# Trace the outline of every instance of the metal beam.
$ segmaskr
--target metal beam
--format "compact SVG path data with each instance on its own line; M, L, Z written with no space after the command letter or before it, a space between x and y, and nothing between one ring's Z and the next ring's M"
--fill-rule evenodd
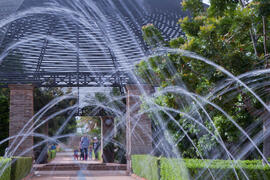
M37 72L35 73L40 72L41 65L45 54L46 54L46 51L49 41L47 37L44 39L43 45L41 49L39 58L38 59L37 66L35 72ZM49 25L49 29L47 33L47 36L51 36L55 25L54 23Z
M38 87L118 87L127 84L129 80L128 75L123 72L110 73L102 72L97 73L89 72L83 72L85 73L80 72L52 73L45 73L41 72L40 73L36 73L14 74L0 74L0 84L30 84L34 84Z

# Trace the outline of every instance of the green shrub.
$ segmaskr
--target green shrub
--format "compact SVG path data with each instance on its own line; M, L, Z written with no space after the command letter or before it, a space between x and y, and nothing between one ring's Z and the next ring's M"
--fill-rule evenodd
M48 160L47 158L48 162L52 160L56 157L56 150L48 150L47 155L48 153Z
M29 174L32 168L32 158L30 157L14 157L12 158L11 173L11 180L20 180L25 177Z
M56 156L56 150L51 150L51 157L53 160Z
M4 158L0 157L0 180L10 180L11 169L11 165L9 165L6 167L7 164L11 162L11 159L9 158ZM6 168L5 170L3 169Z
M132 158L132 165L133 173L134 173L139 176L147 179L148 180L158 180L159 177L158 172L158 158L148 155L133 155Z
M47 159L48 163L51 159L52 161L51 153L49 149L47 152L48 159L47 157Z

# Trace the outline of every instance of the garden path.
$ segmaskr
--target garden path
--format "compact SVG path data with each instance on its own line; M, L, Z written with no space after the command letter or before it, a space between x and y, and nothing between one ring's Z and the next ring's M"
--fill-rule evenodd
M66 169L62 170L36 170L33 175L30 179L33 180L136 180L132 177L126 175L126 171L122 170L83 170L83 167L79 170ZM74 160L73 158L73 154L71 151L61 152L57 153L56 158L47 165L69 166L73 165L78 167L78 165L85 166L85 165L94 164L99 165L103 164L99 161L90 160L86 161Z

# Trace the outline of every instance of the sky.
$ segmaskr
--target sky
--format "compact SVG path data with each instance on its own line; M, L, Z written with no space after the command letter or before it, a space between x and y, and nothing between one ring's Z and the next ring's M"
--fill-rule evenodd
M211 0L203 0L204 3L209 4L209 1Z

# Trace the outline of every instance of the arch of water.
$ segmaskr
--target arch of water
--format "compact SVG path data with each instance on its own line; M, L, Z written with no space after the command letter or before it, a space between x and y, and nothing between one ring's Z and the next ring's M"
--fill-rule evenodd
M215 154L210 158L224 158L232 160L242 159L250 150L255 149L266 162L266 158L257 146L263 141L263 132L261 131L254 136L250 136L251 132L244 130L235 121L223 108L215 104L213 100L221 94L234 90L226 88L233 84L240 84L245 90L250 92L263 106L270 113L269 107L254 90L263 84L252 84L252 80L245 81L244 77L251 77L255 79L262 74L269 73L268 70L250 72L236 77L222 67L217 65L210 61L191 52L175 49L160 48L154 52L143 41L141 30L141 26L152 23L162 31L164 37L168 39L180 36L182 31L175 25L179 18L186 15L181 11L178 0L165 3L161 0L138 0L134 1L86 0L75 1L61 0L44 0L40 1L24 0L19 7L10 8L17 13L11 13L5 18L0 21L1 38L0 65L0 83L9 84L11 91L11 136L7 139L0 142L10 141L10 147L7 156L20 155L32 155L33 148L49 141L59 142L63 137L75 136L74 134L60 135L64 127L80 108L95 106L91 113L95 113L98 108L112 113L118 120L114 125L117 130L126 126L126 142L115 142L113 138L115 131L110 132L105 143L112 142L126 148L127 168L131 172L131 154L150 154L154 155L161 154L168 157L181 158L182 154L177 148L177 144L182 142L183 137L187 137L200 157L204 158L188 134L175 118L175 114L180 114L190 122L195 124L208 133L218 142L219 147L223 152ZM207 96L203 97L188 91L181 80L175 86L166 88L161 91L144 83L134 72L134 65L140 61L156 56L165 56L169 53L180 54L197 59L218 69L228 76L228 81L214 90ZM107 98L106 101L101 101L94 96L79 98L72 93L55 99L34 115L33 110L33 85L40 87L44 86L73 87L99 87L100 93L107 87L124 87L124 94L113 96L105 92ZM215 130L215 127L210 113L206 110L205 105L210 105L220 112L239 129L246 144L230 150L223 141L220 135L215 133L206 126L205 122L210 122ZM54 117L68 111L72 112L53 138L36 133L35 130ZM191 106L190 110L168 108L157 104L154 98L168 93L168 92L184 96L183 101ZM79 102L44 119L43 115L60 102L69 99L75 99ZM174 139L167 126L169 122L174 124L179 132L180 138ZM158 124L152 132L151 119L146 115L150 112ZM44 139L40 144L33 145L32 136L40 137ZM14 60L21 54L20 64L14 67ZM151 107L146 110L140 108L143 100L144 106ZM16 112L25 111L24 119ZM161 113L166 114L168 118L164 119ZM252 131L255 125L251 125L250 130ZM172 66L172 73L175 73Z

